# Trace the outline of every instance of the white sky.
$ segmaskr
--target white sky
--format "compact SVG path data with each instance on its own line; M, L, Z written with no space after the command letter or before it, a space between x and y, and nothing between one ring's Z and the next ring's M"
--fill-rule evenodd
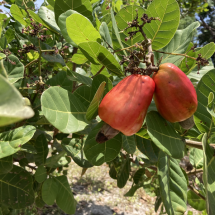
M44 1L45 0L37 0L35 3L37 6L38 9ZM3 12L7 12L5 11L9 12L9 9L8 9L1 5L0 8L1 10L2 8Z

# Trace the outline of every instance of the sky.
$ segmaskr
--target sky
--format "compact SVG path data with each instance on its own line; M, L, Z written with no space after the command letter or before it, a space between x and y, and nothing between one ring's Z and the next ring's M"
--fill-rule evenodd
M44 1L45 0L37 0L35 3L37 6L38 9ZM2 9L4 14L4 12L9 12L9 9L5 8L2 4L0 7L0 9Z

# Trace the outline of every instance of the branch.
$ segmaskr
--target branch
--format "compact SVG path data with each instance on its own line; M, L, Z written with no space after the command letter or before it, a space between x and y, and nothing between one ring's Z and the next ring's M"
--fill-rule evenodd
M159 53L160 53L172 55L184 56L185 57L190 58L194 60L196 60L196 58L190 56L185 54L172 53L166 52L156 50L152 50Z
M185 140L186 145L191 147L196 148L203 150L202 142L201 142L190 140L185 139L184 142ZM214 150L215 148L215 144L209 144L211 148L212 147Z
M195 169L191 171L187 171L186 174L189 175L194 175L198 173L202 173L203 171L203 169Z
M96 74L91 77L92 78L93 78L97 75L100 74L105 67L106 66L102 66L102 67Z
M196 194L201 198L204 200L206 200L206 199L203 195L199 193L199 191L194 188L190 185L188 185L188 188Z

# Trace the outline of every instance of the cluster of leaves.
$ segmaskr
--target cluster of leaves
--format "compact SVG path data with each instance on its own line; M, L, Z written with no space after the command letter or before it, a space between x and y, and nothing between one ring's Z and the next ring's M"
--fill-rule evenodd
M187 203L198 210L207 210L207 214L213 214L214 209L214 186L214 149L210 145L213 141L215 133L214 116L215 70L210 60L210 65L197 67L195 59L201 54L202 58L209 59L215 51L215 43L210 43L198 49L193 49L192 38L200 23L194 22L184 29L177 30L180 19L180 9L176 0L163 0L145 1L141 4L137 1L106 0L102 1L77 0L50 0L39 9L38 14L34 10L34 1L8 0L7 6L10 10L10 16L1 13L0 40L0 179L1 184L0 209L0 214L9 214L12 210L24 208L34 204L38 207L42 207L46 204L51 205L55 202L64 211L69 214L74 214L77 204L68 182L66 169L72 160L83 168L83 173L87 169L107 163L110 168L109 174L111 178L116 179L118 188L123 188L129 179L133 182L131 189L124 196L131 196L139 189L144 189L148 194L156 196L155 211L159 210L168 214L183 214L187 209ZM199 105L195 115L195 126L188 131L183 129L178 123L174 124L169 123L158 114L153 100L150 106L142 129L135 135L128 137L120 133L114 138L102 144L96 142L96 136L103 124L97 113L98 107L102 97L110 91L124 76L123 66L119 64L123 57L139 49L135 45L145 40L144 35L138 32L129 40L125 40L131 31L137 31L134 26L122 32L135 17L138 12L139 22L144 13L149 17L156 17L160 18L142 26L147 38L151 39L155 63L171 62L178 66L191 80L196 87ZM190 163L189 168L182 168L180 161L185 156L189 156ZM140 63L138 68L145 68L145 63Z

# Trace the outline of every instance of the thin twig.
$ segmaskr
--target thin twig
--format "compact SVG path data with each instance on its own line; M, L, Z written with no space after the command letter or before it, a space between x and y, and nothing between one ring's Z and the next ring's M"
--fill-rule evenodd
M201 198L204 200L206 200L206 199L203 195L199 193L199 191L194 188L190 185L188 185L188 188L196 194Z
M93 78L102 72L102 71L105 67L106 66L102 66L102 67L96 74L91 77L92 78Z
M197 173L202 173L203 171L203 169L195 169L191 171L187 171L186 174L189 175L195 175Z
M153 48L153 51L160 53L172 55L182 56L193 59L194 60L196 60L196 58L190 56L185 54L172 53L166 52L155 50Z
M36 59L30 62L26 65L25 64L25 68L26 68L32 64L38 62L38 59Z

